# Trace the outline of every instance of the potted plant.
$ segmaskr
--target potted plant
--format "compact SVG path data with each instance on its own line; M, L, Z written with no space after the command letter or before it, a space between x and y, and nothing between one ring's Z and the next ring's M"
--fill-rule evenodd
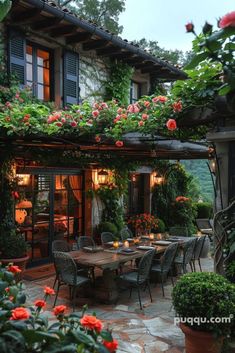
M220 353L224 338L230 335L234 323L235 309L235 286L222 276L214 273L190 273L182 276L177 283L173 290L173 305L177 314L180 327L185 335L186 353Z

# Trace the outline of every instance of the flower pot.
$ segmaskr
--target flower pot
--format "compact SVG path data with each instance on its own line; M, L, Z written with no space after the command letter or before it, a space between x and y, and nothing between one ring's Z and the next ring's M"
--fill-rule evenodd
M2 264L7 265L10 263L12 263L20 268L22 272L16 274L16 281L20 281L21 280L26 267L26 265L29 259L29 258L28 254L27 256L20 258L2 259L0 261Z
M197 331L192 329L184 324L180 323L180 327L183 332L185 335L185 343L186 353L221 353L222 346L224 337L219 337L215 338L212 333L201 331Z

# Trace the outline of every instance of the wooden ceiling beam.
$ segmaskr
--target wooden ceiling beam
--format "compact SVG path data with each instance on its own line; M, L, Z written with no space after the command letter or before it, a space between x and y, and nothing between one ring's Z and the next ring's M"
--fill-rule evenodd
M79 43L85 42L91 39L92 35L91 33L87 32L77 32L77 33L70 36L66 38L66 43L69 44L80 42Z
M122 60L127 59L133 57L134 57L135 54L134 54L130 52L119 52L121 53L116 53L118 54L114 53L113 53L108 56L112 58L113 56L116 59Z
M56 37L74 34L76 34L76 28L77 30L76 26L72 25L64 25L63 27L57 28L51 30L49 35L52 37Z
M27 10L23 12L17 13L13 13L12 17L11 15L11 21L12 19L13 23L18 25L23 24L31 23L34 19L38 17L41 12L41 9L34 9Z
M42 31L48 30L53 28L59 24L62 20L63 19L55 18L50 18L46 19L39 21L32 25L32 29Z
M148 67L141 69L141 72L144 73L151 73L151 74L160 72L165 73L170 73L172 72L168 69L164 67L159 66L155 67L154 68L154 64L152 67Z
M98 49L99 48L105 48L109 43L109 41L105 40L93 40L83 44L83 48L85 51Z
M120 47L116 47L112 46L112 47L103 48L99 49L96 50L97 55L106 56L115 55L121 53L122 53L121 49Z

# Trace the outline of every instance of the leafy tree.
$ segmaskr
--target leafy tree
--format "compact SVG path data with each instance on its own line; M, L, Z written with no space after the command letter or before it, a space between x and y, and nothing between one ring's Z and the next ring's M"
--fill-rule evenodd
M57 4L60 6L69 6L70 9L81 17L91 20L97 24L107 29L113 33L117 34L122 33L123 27L118 25L119 16L125 9L125 0L65 0L57 0Z

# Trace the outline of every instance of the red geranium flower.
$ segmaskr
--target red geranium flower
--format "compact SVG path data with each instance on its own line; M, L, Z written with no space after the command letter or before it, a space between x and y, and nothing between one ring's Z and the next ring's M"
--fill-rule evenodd
M123 141L118 140L118 141L115 142L115 145L118 147L123 147L124 144Z
M37 299L34 303L35 306L41 308L45 307L46 306L46 302L44 300L40 299L38 301Z
M110 342L106 341L103 341L103 344L109 351L110 352L112 353L113 351L114 353L118 346L118 341L114 339L114 340Z
M11 272L14 274L22 272L22 271L19 267L14 265L10 265L10 267L9 265L7 269L10 273Z
M23 320L28 319L30 315L28 311L28 310L23 307L20 307L16 308L11 311L12 315L11 314L10 320Z
M58 305L60 306L56 306L53 310L54 315L58 316L59 315L64 314L65 310L66 312L67 307L63 305Z
M97 330L95 331L100 332L103 326L101 321L94 316L90 315L84 315L80 322L84 327L90 330Z
M44 288L44 293L47 295L54 295L55 293L54 289L51 288L47 286Z

